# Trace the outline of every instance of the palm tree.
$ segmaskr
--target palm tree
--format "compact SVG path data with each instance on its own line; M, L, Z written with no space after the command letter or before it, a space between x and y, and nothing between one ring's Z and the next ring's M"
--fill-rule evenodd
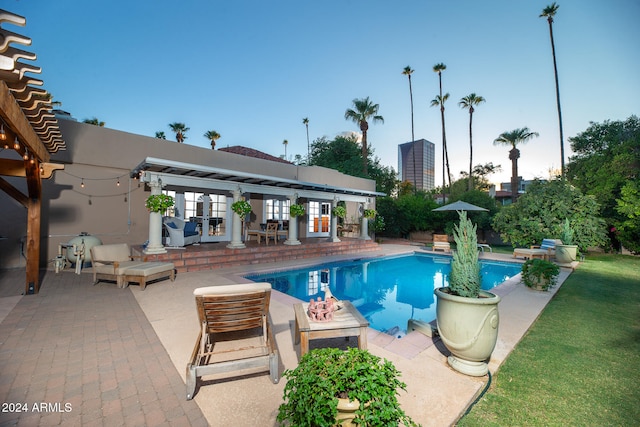
M558 76L557 65L556 61L555 48L552 25L554 21L553 19L559 7L555 2L544 8L542 14L538 17L546 17L549 25L550 38L551 42L554 69L557 105L559 125L561 160L561 174L564 178L565 168L564 141L563 134L563 127L561 109Z
M368 149L367 140L368 120L371 119L373 123L380 122L385 122L382 116L378 115L379 105L371 102L368 97L362 99L354 99L353 102L355 109L347 109L344 116L346 120L350 120L358 124L362 133L362 142L363 172L366 177L368 174Z
M105 122L101 121L95 117L94 117L90 119L85 119L84 118L83 123L90 124L98 126L103 127L105 126Z
M166 136L164 132L162 131L156 131L155 134L155 138L166 140Z
M411 75L414 71L410 66L406 66L403 70L402 74L408 77L410 93L411 118L411 131L412 135L411 140L412 142L413 163L414 189L415 192L417 189L415 184L417 184L416 168L415 153L415 147L413 146L413 142L415 142L414 129L414 111L412 91Z
M309 121L308 117L306 117L302 119L302 123L306 126L306 131L308 150L308 159L310 156L310 151L309 132Z
M176 134L176 141L179 143L183 143L186 138L187 138L185 134L190 128L186 127L185 123L175 122L170 124L169 125L170 129Z
M512 203L515 203L517 198L518 174L517 161L520 156L520 151L516 148L518 144L521 144L526 142L533 137L540 136L537 132L530 131L528 127L524 127L508 132L503 132L500 136L493 141L494 145L502 145L511 146L512 148L509 153L509 158L512 162L511 193L512 191Z
M284 139L286 140L283 140L284 150L285 154L284 155L284 159L287 160L287 152L288 140Z
M208 130L203 136L211 141L211 148L215 150L216 140L220 138L221 136L217 131L213 130Z
M482 96L475 95L477 94L472 93L467 96L462 98L459 103L459 106L464 109L468 109L470 114L469 129L470 153L469 176L468 185L468 189L470 192L473 188L473 178L472 171L473 155L472 132L472 122L473 114L475 110L474 107L486 101Z
M431 106L440 105L441 109L442 132L443 150L443 202L444 204L445 192L444 190L446 185L445 178L445 164L449 183L451 187L451 175L449 167L448 150L447 150L445 126L444 111L444 103L450 94L442 95L442 71L446 70L446 65L443 63L439 63L433 66L433 71L438 73L439 81L439 96L431 102ZM442 101L435 104L433 102L437 100Z

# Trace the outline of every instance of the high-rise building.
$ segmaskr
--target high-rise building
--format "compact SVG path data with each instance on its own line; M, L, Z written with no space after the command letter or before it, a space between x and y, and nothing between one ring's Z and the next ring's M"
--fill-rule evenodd
M435 144L425 139L413 141L398 145L398 178L402 181L408 181L418 189L427 191L432 190L435 186ZM415 168L414 165L414 158L415 160Z

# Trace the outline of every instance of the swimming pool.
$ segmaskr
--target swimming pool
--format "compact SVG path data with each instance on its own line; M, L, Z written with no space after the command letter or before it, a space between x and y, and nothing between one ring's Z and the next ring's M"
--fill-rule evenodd
M365 259L324 264L301 269L249 275L244 277L257 282L269 282L274 289L304 301L320 297L324 298L324 290L328 285L335 298L350 300L370 323L370 327L399 336L406 334L407 322L411 318L429 322L436 318L435 288L448 285L448 275L450 271L451 257L428 254L415 253L406 255ZM521 264L481 260L482 289L488 290L521 272Z

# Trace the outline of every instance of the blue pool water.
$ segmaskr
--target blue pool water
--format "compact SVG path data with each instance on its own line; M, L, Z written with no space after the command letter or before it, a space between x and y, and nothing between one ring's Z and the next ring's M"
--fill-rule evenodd
M332 294L338 299L351 301L370 323L370 327L399 336L406 334L407 322L411 318L429 322L436 318L435 288L448 285L448 276L451 266L451 257L416 253L408 255L322 264L307 268L269 273L247 275L246 278L258 282L269 282L274 289L304 301L320 297L324 298L324 290L328 286ZM482 289L488 290L519 273L521 269L521 264L481 260Z

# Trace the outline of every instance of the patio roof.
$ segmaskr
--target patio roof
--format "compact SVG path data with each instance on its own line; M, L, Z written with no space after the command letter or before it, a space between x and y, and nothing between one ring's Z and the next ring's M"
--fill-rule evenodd
M317 183L306 182L279 177L256 174L196 164L186 163L163 159L148 157L132 170L132 176L139 177L145 181L150 181L154 175L160 178L164 184L171 186L207 189L217 189L231 191L240 188L246 192L287 196L295 192L300 197L312 197L326 198L328 193L339 195L341 200L346 200L360 201L364 198L373 198L387 195L380 192L351 188L340 187Z

